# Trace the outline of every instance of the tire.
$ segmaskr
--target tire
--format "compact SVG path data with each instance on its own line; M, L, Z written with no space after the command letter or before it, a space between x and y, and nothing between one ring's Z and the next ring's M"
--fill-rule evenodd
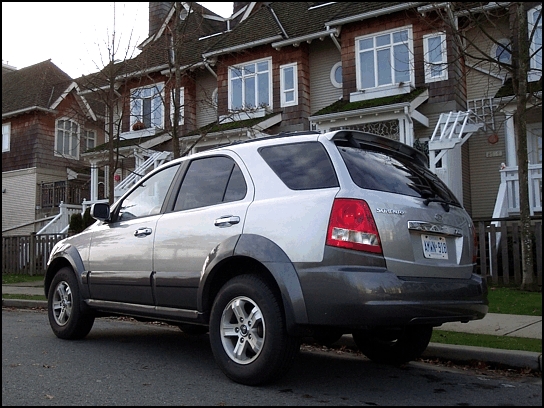
M73 271L66 267L59 270L53 279L48 294L48 316L51 328L56 336L62 339L66 339L75 340L84 338L90 331L94 323L95 317L92 315L83 311L83 301L81 297L77 280Z
M357 332L353 333L353 338L360 351L370 359L375 362L393 365L400 365L416 359L420 357L427 347L432 335L432 326L426 325L414 325L396 329L386 328Z
M200 335L208 333L208 328L207 326L203 326L191 324L178 324L179 329L185 333L189 335Z
M240 275L227 282L220 290L211 309L209 332L211 348L217 363L226 376L235 382L247 385L259 385L273 382L285 374L292 366L300 348L300 338L287 334L285 321L279 301L270 288L262 279L254 275Z

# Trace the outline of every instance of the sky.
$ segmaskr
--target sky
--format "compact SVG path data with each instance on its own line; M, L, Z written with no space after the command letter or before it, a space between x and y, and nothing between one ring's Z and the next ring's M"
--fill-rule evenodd
M2 62L19 69L50 59L57 66L73 78L95 72L104 66L108 59L107 45L111 40L111 35L115 23L119 54L115 58L123 60L128 49L132 56L137 55L136 46L147 38L149 2L44 2L40 3L26 2L2 2ZM229 17L232 13L233 2L198 2L222 17Z

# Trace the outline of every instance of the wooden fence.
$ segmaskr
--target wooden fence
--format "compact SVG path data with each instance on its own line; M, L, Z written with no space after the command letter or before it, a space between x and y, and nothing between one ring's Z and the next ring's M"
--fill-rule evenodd
M38 234L34 233L30 235L2 236L2 275L7 273L14 274L45 275L48 258L54 245L59 241L67 236L67 234Z
M478 241L478 255L476 273L486 277L490 284L521 284L521 259L520 224L519 219L508 218L500 219L475 220L475 224ZM23 236L12 236L2 237L2 273L29 274L44 275L48 257L55 243L68 235L65 234L34 234ZM532 217L534 275L539 285L542 286L542 217Z
M501 218L488 220L474 220L478 238L478 248L477 273L487 277L490 284L521 284L522 276L521 239L519 218ZM533 253L534 275L539 286L542 286L542 216L537 217L531 217L532 225Z

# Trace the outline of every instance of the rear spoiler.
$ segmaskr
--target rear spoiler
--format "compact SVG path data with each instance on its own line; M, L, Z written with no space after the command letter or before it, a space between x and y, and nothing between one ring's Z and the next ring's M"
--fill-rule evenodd
M339 130L324 135L330 140L335 141L344 141L353 147L359 148L363 145L373 147L379 150L391 150L409 158L426 168L429 168L428 156L424 153L401 142L374 134L355 130Z

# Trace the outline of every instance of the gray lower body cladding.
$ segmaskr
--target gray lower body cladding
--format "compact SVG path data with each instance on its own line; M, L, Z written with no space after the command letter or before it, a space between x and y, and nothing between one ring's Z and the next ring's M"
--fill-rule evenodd
M482 319L488 311L487 288L486 281L474 273L465 279L457 278L453 279L416 277L400 277L385 268L385 263L381 257L367 254L355 254L351 251L332 248L327 248L324 262L319 264L296 264L306 307L309 326L336 326L346 328L359 329L376 326L399 326L411 324L430 324L436 327L446 322ZM360 258L359 266L354 266L353 259L346 263L340 261L346 257L356 256Z

